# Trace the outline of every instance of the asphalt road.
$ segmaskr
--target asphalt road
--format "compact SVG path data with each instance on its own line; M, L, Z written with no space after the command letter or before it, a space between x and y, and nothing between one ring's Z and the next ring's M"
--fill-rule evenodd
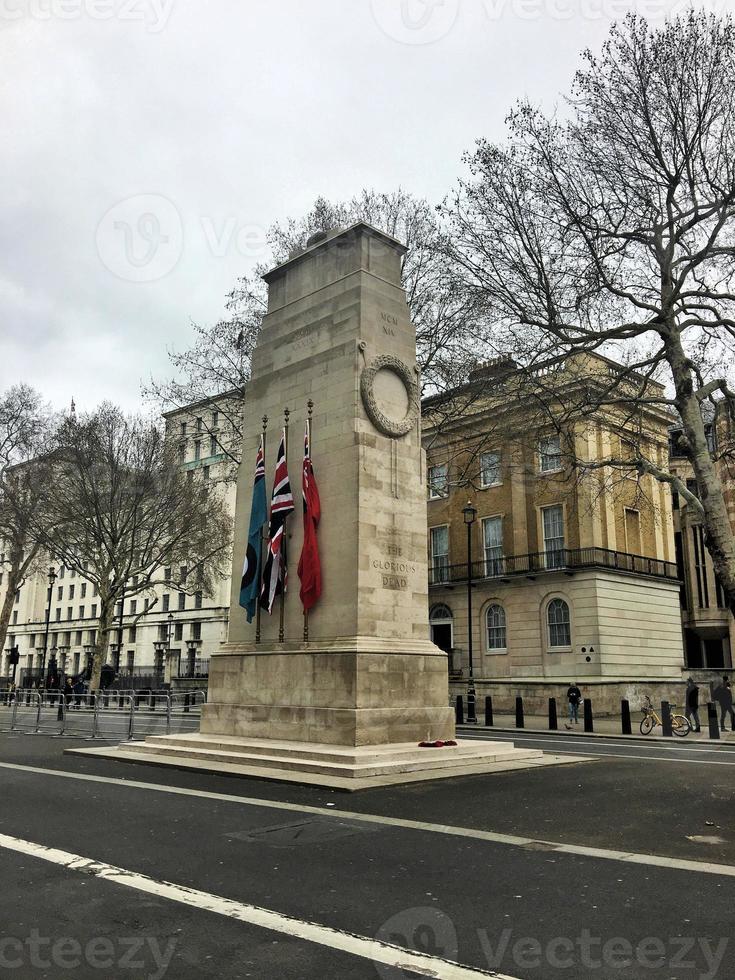
M447 961L459 961L474 975L493 970L514 978L666 978L670 980L729 978L735 974L735 839L732 750L724 749L727 765L692 765L666 744L663 760L635 756L651 747L637 744L630 755L571 766L387 788L352 794L61 755L71 739L4 735L0 737L0 976L23 978L151 977L380 978L460 975ZM433 956L433 971L399 968L406 958L396 947ZM256 925L258 908L268 910L266 925ZM573 752L580 752L583 739L573 738Z

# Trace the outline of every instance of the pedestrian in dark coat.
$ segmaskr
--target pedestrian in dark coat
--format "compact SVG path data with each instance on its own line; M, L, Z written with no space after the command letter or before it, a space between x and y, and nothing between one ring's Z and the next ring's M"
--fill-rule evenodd
M714 699L719 702L721 715L721 730L726 731L726 720L729 714L731 730L735 731L735 712L733 709L733 695L729 679L727 675L723 675L722 682L715 690L713 694Z
M699 688L692 677L688 677L685 699L685 714L695 732L700 732L700 721L698 712L699 704Z

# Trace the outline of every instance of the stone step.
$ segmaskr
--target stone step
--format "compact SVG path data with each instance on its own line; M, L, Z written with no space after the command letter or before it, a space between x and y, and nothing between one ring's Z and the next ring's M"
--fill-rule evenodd
M457 745L444 748L419 748L416 743L394 743L387 745L356 747L277 740L250 739L235 737L201 735L197 733L183 734L170 735L152 735L147 737L144 744L188 748L194 750L202 749L250 755L282 756L294 759L303 758L311 760L317 758L326 762L353 764L361 764L415 756L417 752L435 756L444 755L455 758L459 756L474 756L480 751L511 751L515 746L504 741L460 741Z
M520 750L506 747L491 751L478 749L470 753L452 754L450 750L422 750L414 747L412 755L405 753L389 759L364 761L356 763L328 761L312 754L310 759L278 754L263 754L226 751L146 741L142 743L128 742L119 746L119 751L161 759L178 760L193 759L210 763L225 764L242 767L324 774L346 778L358 778L405 772L443 769L527 761L542 758L542 752L535 750Z

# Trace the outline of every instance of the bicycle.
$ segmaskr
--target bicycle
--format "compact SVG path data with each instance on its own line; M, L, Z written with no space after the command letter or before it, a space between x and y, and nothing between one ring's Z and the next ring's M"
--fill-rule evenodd
M642 707L644 717L640 723L640 730L641 734L646 735L650 734L657 725L663 727L662 721L655 709L649 696L645 696ZM686 737L691 730L691 725L688 719L684 715L672 713L671 718L673 734L679 737ZM677 706L674 704L670 704L671 709Z

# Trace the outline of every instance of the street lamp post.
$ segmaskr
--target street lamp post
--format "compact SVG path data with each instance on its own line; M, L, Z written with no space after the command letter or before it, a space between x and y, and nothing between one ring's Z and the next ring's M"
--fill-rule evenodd
M48 572L48 580L49 584L47 598L47 603L45 623L45 629L43 653L41 669L41 680L45 683L45 672L47 655L50 620L50 614L53 586L57 577L53 565Z
M476 519L477 513L470 500L463 510L464 521L467 528L467 604L468 626L468 649L469 671L467 697L467 723L477 723L476 710L476 694L474 684L473 655L473 625L472 602L472 580L473 576L472 555L472 527Z
M166 667L170 662L171 646L173 622L173 613L169 612L167 619L168 619L168 623L166 647L166 652L164 664L164 684L165 682L165 677Z

